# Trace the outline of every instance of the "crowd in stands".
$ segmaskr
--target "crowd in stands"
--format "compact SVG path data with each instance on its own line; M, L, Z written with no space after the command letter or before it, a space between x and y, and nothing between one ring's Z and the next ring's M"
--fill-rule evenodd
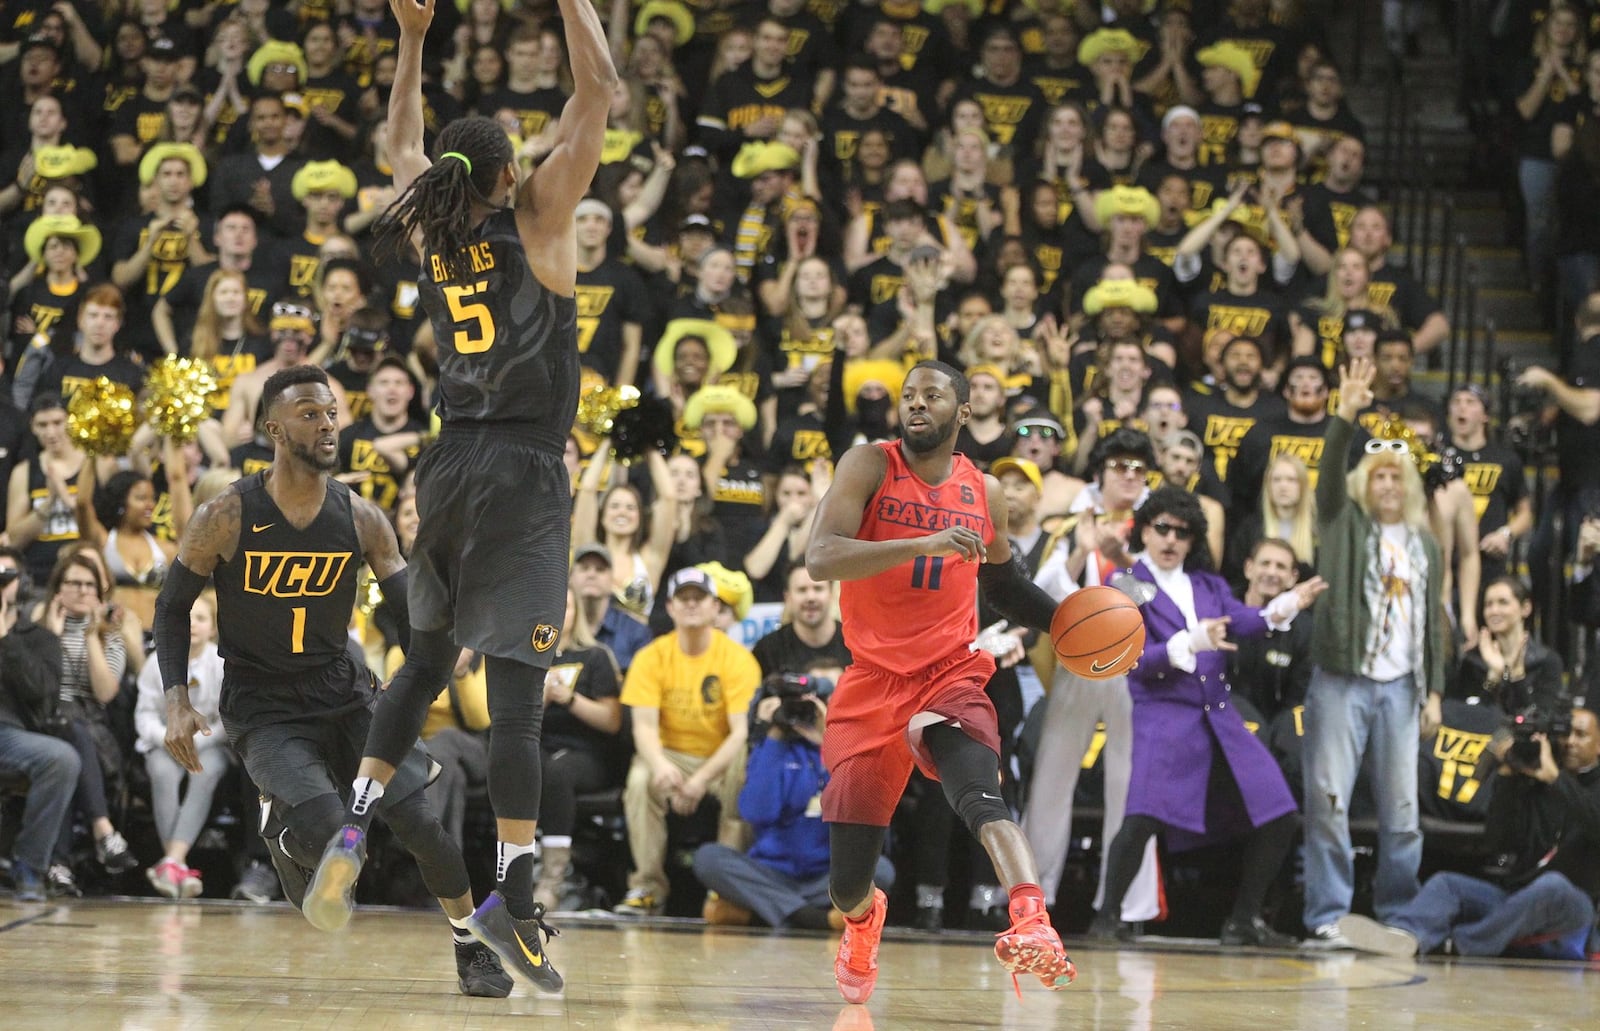
M1385 447L1415 459L1442 582L1418 635L1447 638L1415 757L1424 770L1412 813L1499 831L1491 799L1550 785L1492 748L1518 716L1566 746L1567 845L1600 869L1594 719L1570 664L1536 636L1522 569L1570 556L1574 613L1600 626L1588 570L1600 543L1600 118L1600 11L1582 2L1509 4L1499 31L1525 49L1526 74L1506 72L1503 102L1518 117L1529 280L1561 291L1577 314L1574 352L1522 375L1550 409L1562 486L1536 500L1484 386L1426 390L1415 370L1451 337L1440 303L1394 259L1395 230L1364 176L1370 130L1345 102L1346 74L1314 9L1298 0L598 0L619 70L600 172L576 213L578 341L587 392L628 385L671 414L671 441L623 463L600 425L577 424L568 440L574 550L568 610L545 685L542 901L552 910L594 903L602 874L583 868L581 799L617 795L632 873L607 901L624 914L659 914L686 882L708 888L708 920L828 928L820 741L831 684L849 661L833 586L806 573L804 548L835 459L852 445L896 438L901 379L915 362L936 357L966 372L972 409L956 448L1001 480L1015 550L1052 595L1118 580L1143 550L1137 513L1154 491L1184 492L1186 529L1241 605L1260 608L1326 569L1322 483ZM385 116L398 31L384 0L14 0L0 21L0 308L4 311L0 470L7 488L0 578L0 790L18 894L137 890L135 868L165 897L228 893L187 863L226 809L236 897L271 898L249 787L219 731L206 741L204 774L185 774L162 748L164 707L148 639L155 595L195 506L272 460L256 421L262 383L276 370L307 362L327 367L341 409L341 478L391 513L404 551L417 533L410 469L429 442L435 342L417 301L418 259L376 252L372 231L392 199ZM1005 736L1006 797L1033 841L1053 905L1075 841L1073 807L1094 811L1102 856L1120 831L1142 711L1126 682L1072 678L1036 632L1000 626L983 639L1001 665L989 687ZM568 92L562 32L541 0L442 1L423 58L427 132L470 113L498 120L526 170L547 153ZM878 880L896 891L895 918L926 929L1005 924L1004 893L936 790L914 777ZM1310 617L1241 642L1225 659L1234 705L1301 807L1305 701L1316 658ZM68 426L75 395L103 376L136 392L167 354L207 361L219 381L210 416L182 441L142 427L125 454L89 456ZM449 831L480 852L488 718L480 657L464 652L423 733L444 775L429 789ZM1110 934L1163 915L1159 880L1179 841L1120 858ZM214 722L221 675L212 607L193 612L190 697ZM398 628L375 594L352 615L352 634L379 672L398 667ZM1371 403L1342 420L1340 371L1361 358L1376 364ZM1384 21L1397 56L1415 44L1417 4L1388 3ZM781 603L781 626L753 641L739 627L752 603ZM1600 887L1592 874L1574 879L1589 916ZM687 882L673 842L697 844Z

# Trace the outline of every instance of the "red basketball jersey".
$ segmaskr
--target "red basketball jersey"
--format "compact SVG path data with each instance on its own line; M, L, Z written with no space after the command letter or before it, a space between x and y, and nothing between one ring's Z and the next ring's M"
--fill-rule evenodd
M854 659L902 675L914 674L973 641L977 635L977 576L980 563L953 556L921 557L868 578L842 582L840 604L845 641ZM882 541L923 537L959 524L977 531L986 544L993 539L984 474L964 455L954 454L951 477L936 486L925 483L907 466L900 441L878 443L888 459L883 481L865 509L857 539Z

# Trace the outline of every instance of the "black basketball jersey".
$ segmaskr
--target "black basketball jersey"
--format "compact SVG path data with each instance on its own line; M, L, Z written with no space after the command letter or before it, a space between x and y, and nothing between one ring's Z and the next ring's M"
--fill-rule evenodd
M214 577L219 609L219 653L229 662L259 673L295 674L325 667L345 653L362 557L348 486L329 478L322 510L308 527L295 530L266 491L264 472L237 481L232 488L241 498L239 545L233 558L216 566Z
M456 278L447 276L444 264L431 252L425 252L418 284L420 301L431 322L438 345L438 407L442 422L493 421L533 424L546 431L552 441L564 443L576 413L579 380L575 299L554 294L535 278L526 256L512 211L496 211L478 229L479 240L462 253Z

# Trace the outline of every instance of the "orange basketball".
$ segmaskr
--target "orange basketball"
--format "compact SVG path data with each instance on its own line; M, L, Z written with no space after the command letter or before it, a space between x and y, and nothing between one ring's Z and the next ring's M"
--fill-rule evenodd
M1088 679L1105 679L1126 673L1141 657L1145 640L1145 628L1139 608L1125 593L1109 586L1089 586L1068 596L1056 609L1051 625L1051 635L1057 657L1068 671Z

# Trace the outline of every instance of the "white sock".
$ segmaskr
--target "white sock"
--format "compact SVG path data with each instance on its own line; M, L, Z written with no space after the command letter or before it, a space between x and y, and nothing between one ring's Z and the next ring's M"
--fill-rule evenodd
M546 835L542 840L542 844L544 848L570 848L572 840L570 836L562 836Z
M532 843L522 845L499 841L497 847L496 879L498 883L504 881L508 870L513 861L520 856L525 855L532 857L536 851L536 845Z
M351 806L351 813L358 815L365 815L384 795L384 785L371 777L357 777L353 784Z
M459 943L466 943L472 941L473 937L467 925L467 918L448 918L451 925L452 925L454 938Z

